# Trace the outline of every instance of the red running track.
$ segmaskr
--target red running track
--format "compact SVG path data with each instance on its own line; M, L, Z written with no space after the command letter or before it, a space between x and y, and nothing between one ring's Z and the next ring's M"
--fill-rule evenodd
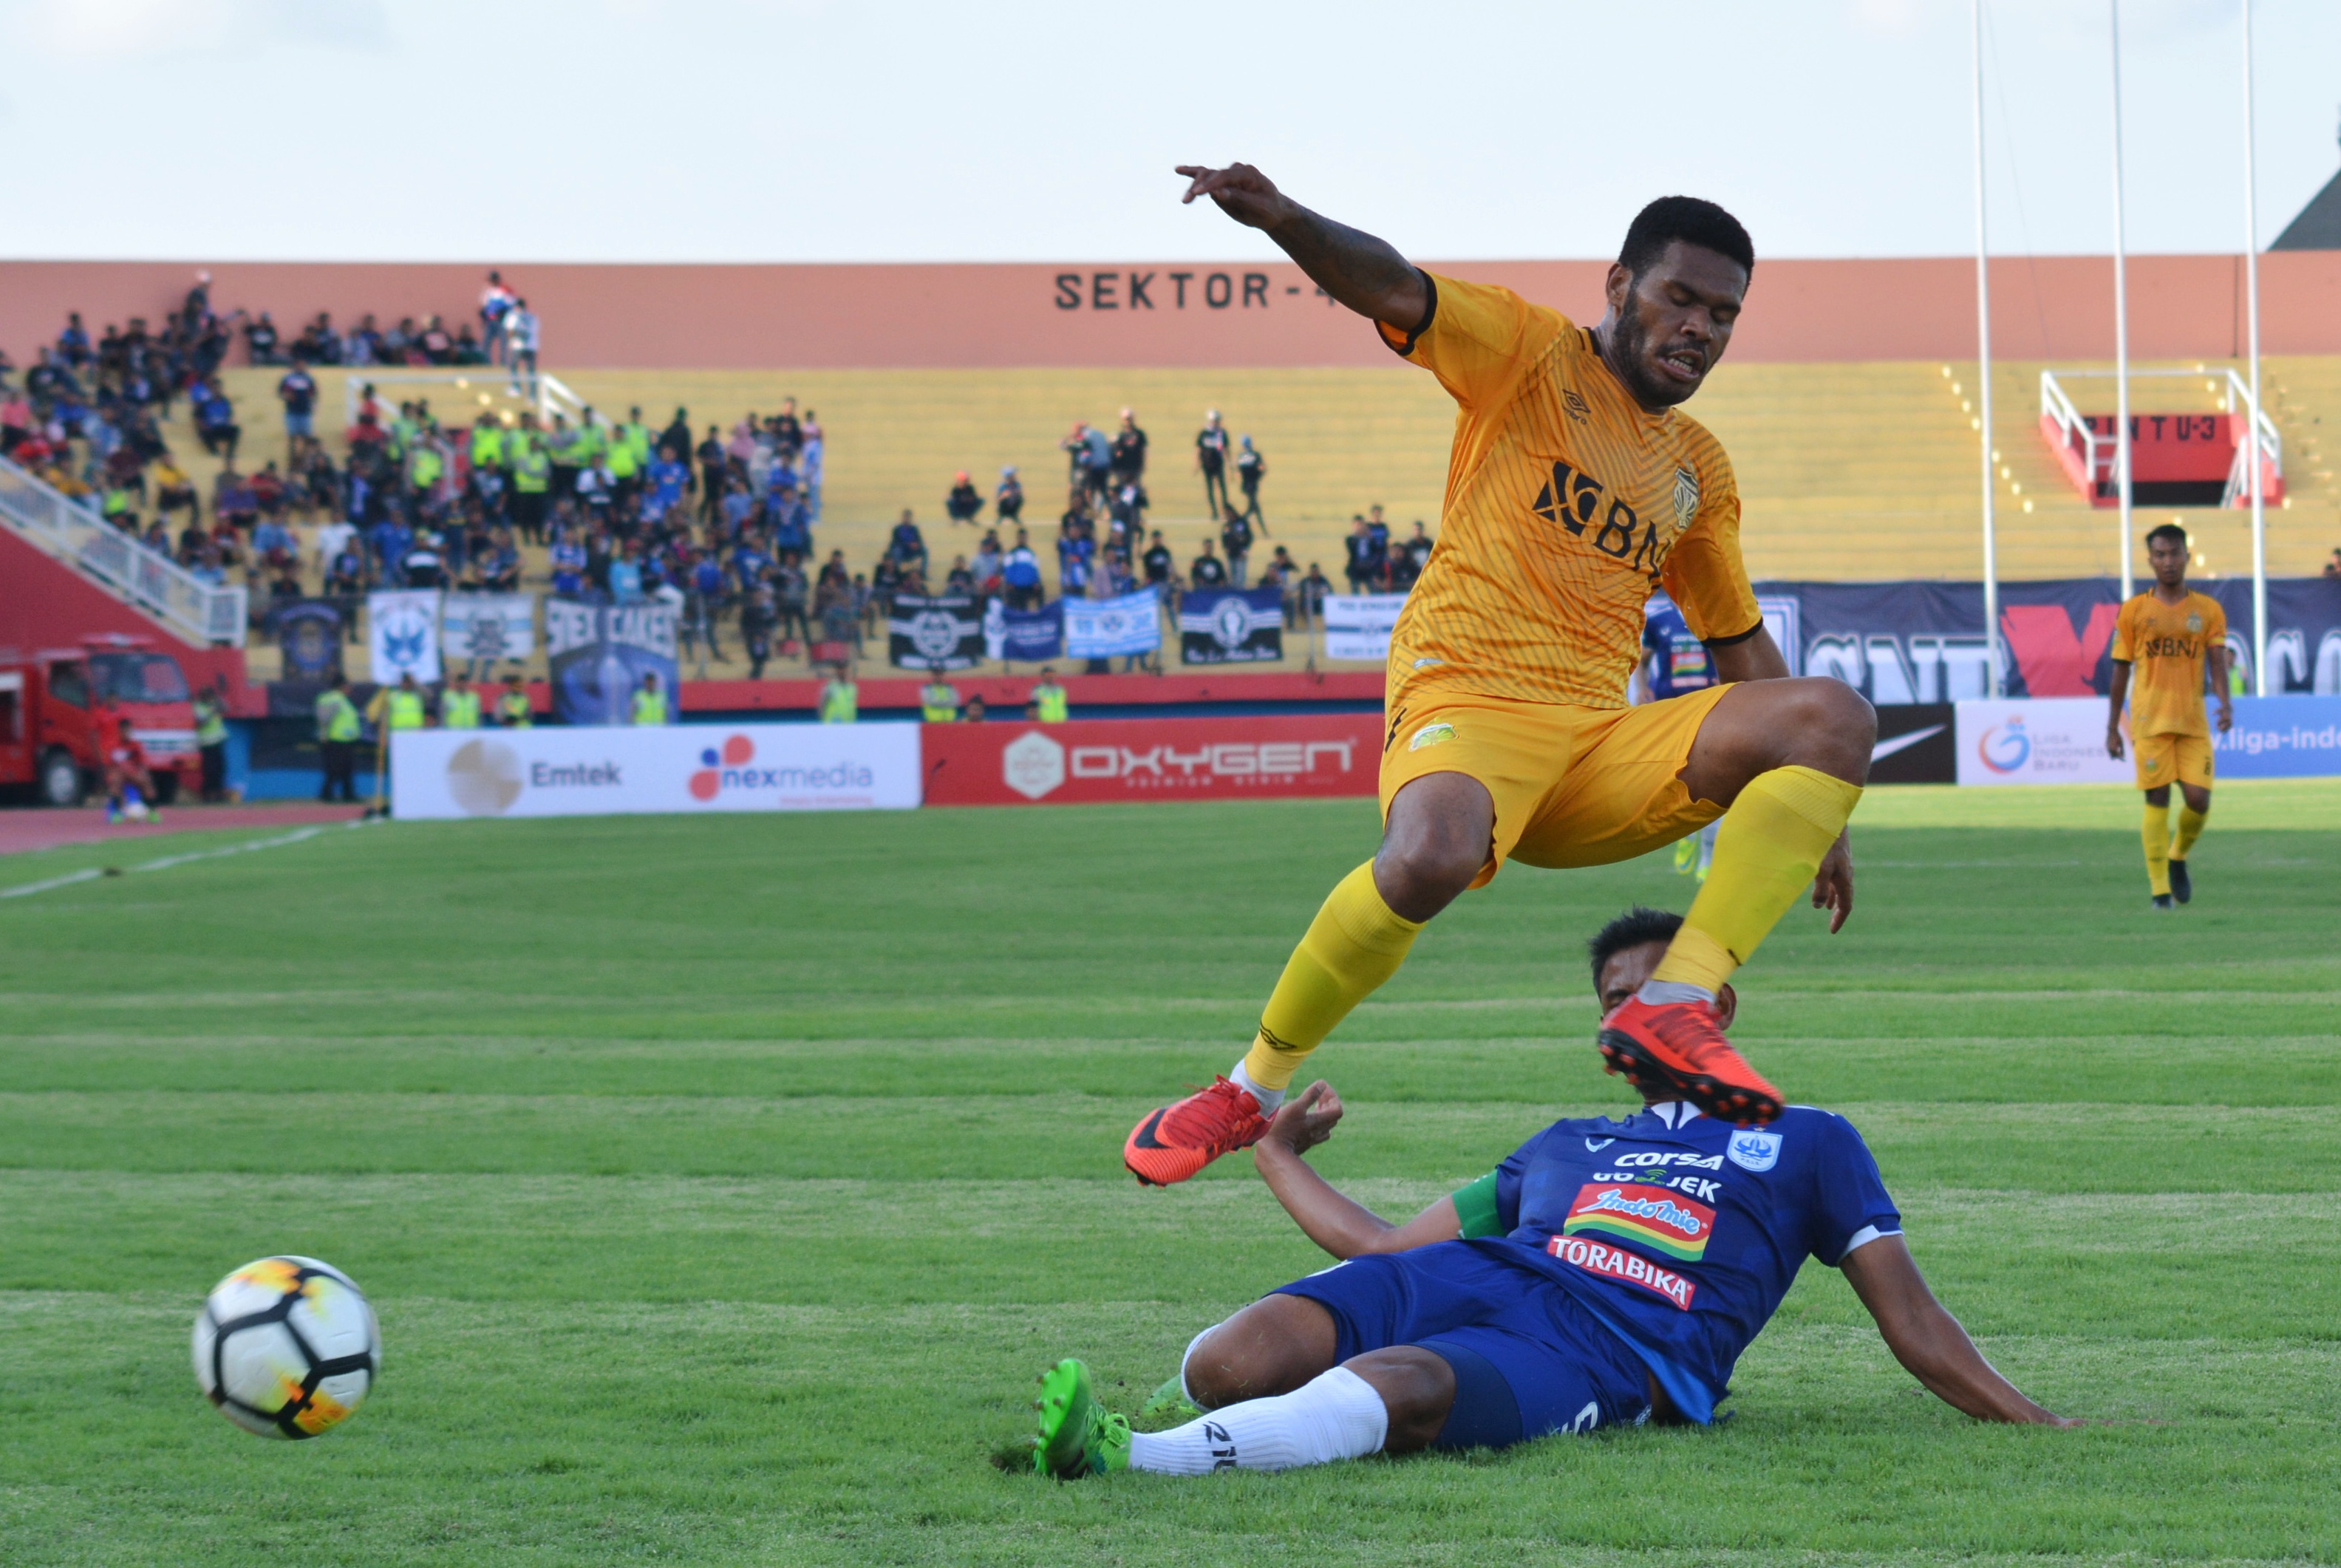
M351 805L294 804L290 805L192 805L165 808L160 826L150 823L108 824L102 806L68 809L13 809L0 812L0 855L87 843L153 839L184 832L297 825L347 821L362 815L362 808Z

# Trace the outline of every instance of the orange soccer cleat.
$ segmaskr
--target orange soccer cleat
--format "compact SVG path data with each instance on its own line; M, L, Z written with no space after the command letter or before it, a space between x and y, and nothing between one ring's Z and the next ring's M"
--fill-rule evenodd
M1256 1143L1270 1126L1252 1094L1222 1075L1210 1085L1172 1104L1150 1113L1133 1130L1125 1144L1124 1164L1144 1185L1165 1186L1189 1179L1220 1156Z
M1602 1020L1597 1041L1609 1073L1621 1074L1644 1093L1679 1093L1708 1114L1743 1125L1769 1123L1783 1110L1779 1094L1728 1043L1716 1022L1711 1007L1702 1001L1650 1004L1635 998L1621 1004Z

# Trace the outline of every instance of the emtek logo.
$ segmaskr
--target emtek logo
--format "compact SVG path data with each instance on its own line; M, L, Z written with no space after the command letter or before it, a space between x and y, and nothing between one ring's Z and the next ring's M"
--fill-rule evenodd
M1987 729L1980 737L1977 748L1978 760L1994 772L2003 774L2013 774L2022 769L2030 758L2033 745L2020 717L2011 717L2006 724Z
M687 785L692 795L701 802L712 801L726 790L812 791L869 788L874 782L873 771L862 764L842 761L828 767L758 767L751 765L756 754L752 739L737 734L726 738L721 748L708 747L700 752L701 768L692 774Z

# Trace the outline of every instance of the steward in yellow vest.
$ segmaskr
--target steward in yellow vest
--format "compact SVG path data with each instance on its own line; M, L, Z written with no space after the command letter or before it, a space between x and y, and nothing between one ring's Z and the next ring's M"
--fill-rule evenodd
M662 725L668 722L668 709L665 695L659 687L657 675L651 674L644 676L642 687L633 695L632 704L632 723L636 725Z
M461 674L452 675L441 694L439 707L441 727L452 729L474 729L481 726L482 712L480 695Z
M819 717L822 723L856 723L858 715L858 690L847 668L840 664L836 673L823 686L820 700Z
M1038 720L1043 723L1063 723L1069 719L1069 700L1065 689L1054 680L1052 668L1044 667L1031 694Z
M959 694L951 684L937 676L921 687L922 718L927 724L956 723L960 705Z

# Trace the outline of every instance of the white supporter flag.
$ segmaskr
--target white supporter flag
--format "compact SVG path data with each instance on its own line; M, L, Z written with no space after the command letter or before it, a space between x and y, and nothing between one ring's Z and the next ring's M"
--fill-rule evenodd
M1371 595L1328 595L1322 603L1326 641L1325 656L1331 659L1380 662L1388 658L1391 633L1408 597L1404 594L1379 594Z
M534 595L458 593L444 596L441 613L442 645L444 655L451 660L517 660L529 658L534 652Z
M1134 592L1104 600L1062 599L1064 643L1067 658L1095 658L1140 655L1154 652L1161 646L1161 611L1156 589L1151 585Z
M418 684L428 685L438 682L441 676L439 623L441 593L436 589L375 592L367 596L371 678L381 685L395 684L403 675L412 674Z

